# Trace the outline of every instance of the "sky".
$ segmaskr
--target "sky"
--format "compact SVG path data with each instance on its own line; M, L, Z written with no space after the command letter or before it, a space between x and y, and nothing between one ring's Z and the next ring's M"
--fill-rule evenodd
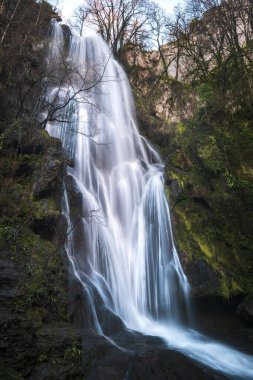
M80 3L83 3L83 1L79 0L60 0L58 8L61 9L62 9L62 16L66 19L70 18L73 11ZM179 3L179 0L156 0L156 1L161 7L165 9L169 12L172 12L174 7Z

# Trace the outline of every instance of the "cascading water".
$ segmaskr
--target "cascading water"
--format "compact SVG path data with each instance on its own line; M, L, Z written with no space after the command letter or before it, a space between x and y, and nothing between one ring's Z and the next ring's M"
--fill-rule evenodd
M61 137L64 147L75 160L74 168L69 168L64 199L64 208L69 221L68 241L66 248L73 271L89 294L93 324L99 333L103 333L93 300L93 288L97 292L104 305L122 319L128 328L147 334L161 337L172 347L200 362L234 378L253 379L253 357L247 355L214 341L182 325L188 312L189 285L180 263L173 239L168 205L164 194L163 177L163 166L158 155L147 142L138 134L134 113L134 106L127 78L123 70L110 54L109 48L98 35L88 35L84 37L72 36L69 48L67 61L73 68L73 78L60 88L51 88L47 97L53 98L57 92L63 104L69 98L68 105L61 111L62 119L67 118L65 123L49 123L47 128L52 135ZM63 39L60 26L55 23L53 40L48 62L59 59L59 51L63 51ZM77 208L71 197L71 188L78 194L79 203Z

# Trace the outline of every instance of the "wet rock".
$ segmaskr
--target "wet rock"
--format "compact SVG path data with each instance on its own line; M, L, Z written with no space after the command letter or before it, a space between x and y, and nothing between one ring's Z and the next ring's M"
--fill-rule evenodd
M113 346L112 342L104 337L99 336L90 330L85 332L84 345L84 349L87 354L89 365L86 380L102 380L106 379L121 380L123 379L128 380L190 380L188 379L200 380L225 379L223 375L216 374L197 364L190 359L177 352L165 348L161 348L157 338L146 337L136 332L136 341L131 350L125 348L119 344ZM131 332L131 341L135 332ZM143 342L138 347L138 341ZM145 339L149 345L143 343Z
M62 260L67 270L68 265L68 261L67 254L65 249L65 245L67 237L68 231L67 233L68 226L68 222L66 216L62 213L59 217L57 223L56 232L58 247L60 253L62 258Z
M38 198L41 197L48 197L52 195L56 195L60 193L62 189L62 179L64 175L65 171L65 158L63 152L58 149L54 147L48 148L47 154L44 159L43 164L37 170L34 175L35 177L35 181L33 190L34 196Z
M190 360L181 354L180 353L167 350L162 350L158 351L153 351L147 352L141 356L137 355L129 367L126 379L129 380L159 380L163 379L178 380L187 380L191 379L198 380L225 379L226 378L217 374L215 375Z
M63 379L81 379L85 372L85 365L83 365L82 355L83 357L82 343L83 331L67 323L59 323L56 325L45 325L42 329L38 331L37 353L38 360L32 372L29 376L29 380L39 380L50 379L54 380Z
M184 270L186 274L191 287L191 293L193 297L201 297L209 295L214 295L218 293L219 285L219 280L218 276L207 263L206 261L200 259L194 258L191 261L187 256L183 255L182 262Z
M249 354L253 355L253 329L248 327L247 328L243 327L245 328L238 329L238 331L236 331L236 337L237 335L239 340L244 342L244 348L243 346L244 351L248 350Z
M71 211L71 213L74 219L79 217L82 215L83 201L83 197L81 192L74 177L70 175L67 175L65 182L68 195L69 204Z
M66 48L68 49L69 45L71 40L72 34L71 30L69 26L65 24L62 24L61 27L62 27L64 39Z
M32 325L29 321L22 320L17 313L1 309L0 312L1 317L0 326L1 339L0 350L1 356L7 365L13 368L18 371L22 371L23 375L26 376L31 372L35 364L36 360L36 338L34 333L35 331Z
M86 380L91 380L103 380L107 379L120 380L125 379L125 377L130 360L133 356L132 352L124 349L115 345L108 339L95 333L93 330L86 330L84 340L84 350L87 354L88 368Z
M243 325L236 313L236 309L240 301L241 297L237 296L227 299L216 295L205 295L207 296L198 297L193 299L194 311L194 328L200 331L207 336L209 336L216 340L226 342L226 344L232 345L240 350L245 350L247 347L247 343L245 339L241 338L238 334Z
M12 261L5 257L4 259L4 254L0 260L0 300L4 302L8 302L6 301L11 300L14 298L18 297L20 293L18 288L16 286L17 282L19 279L21 274L20 273L15 267Z
M69 286L70 291L69 294L69 308L71 317L71 321L72 321L74 325L80 328L87 328L91 327L94 322L92 317L90 301L88 290L86 286L84 287L75 277L73 273L70 273Z
M117 315L107 308L103 307L100 311L100 317L102 328L106 335L109 335L114 334L123 330L126 328L123 322Z
M237 310L237 312L240 317L247 325L253 327L253 295L251 294L244 299L238 307Z

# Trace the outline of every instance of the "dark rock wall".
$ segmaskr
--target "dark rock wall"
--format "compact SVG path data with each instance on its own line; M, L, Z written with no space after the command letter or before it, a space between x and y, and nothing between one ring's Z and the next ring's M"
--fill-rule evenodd
M13 377L14 369L26 379L79 379L85 372L85 366L81 366L83 354L81 330L72 324L73 316L69 310L68 275L64 261L60 253L64 254L63 247L66 232L66 228L58 228L61 217L61 201L66 164L66 160L59 141L50 137L44 130L40 130L37 126L30 125L28 130L22 129L23 133L22 138L19 142L15 141L15 131L12 131L12 141L6 136L3 142L0 161L1 193L0 234L0 331L1 340L0 347L1 358L4 364L0 365L0 375L6 380L19 377Z

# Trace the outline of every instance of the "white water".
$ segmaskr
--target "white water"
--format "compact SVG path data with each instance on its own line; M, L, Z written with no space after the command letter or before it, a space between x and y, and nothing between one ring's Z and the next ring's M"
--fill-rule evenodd
M54 136L60 136L66 149L75 161L75 168L67 170L72 177L69 181L80 193L78 211L71 202L71 188L66 187L64 205L66 214L69 218L69 237L66 247L72 268L76 276L83 284L89 296L93 321L95 327L99 333L103 333L92 297L92 289L96 289L105 305L120 317L129 328L151 335L162 337L169 346L202 363L233 378L253 379L253 358L212 340L182 325L188 312L189 285L180 263L173 239L169 210L164 193L163 176L163 166L158 155L146 141L139 135L136 125L134 106L127 78L121 67L110 55L108 47L98 36L91 35L81 38L73 35L68 55L68 61L78 72L65 87L50 90L49 97L59 93L62 101L75 91L82 89L76 97L76 101L71 101L64 111L68 118L68 122L61 124L49 124L48 129ZM55 25L54 37L48 62L58 59L57 46L62 51L63 43L60 25ZM85 77L85 88L82 82L81 77Z

